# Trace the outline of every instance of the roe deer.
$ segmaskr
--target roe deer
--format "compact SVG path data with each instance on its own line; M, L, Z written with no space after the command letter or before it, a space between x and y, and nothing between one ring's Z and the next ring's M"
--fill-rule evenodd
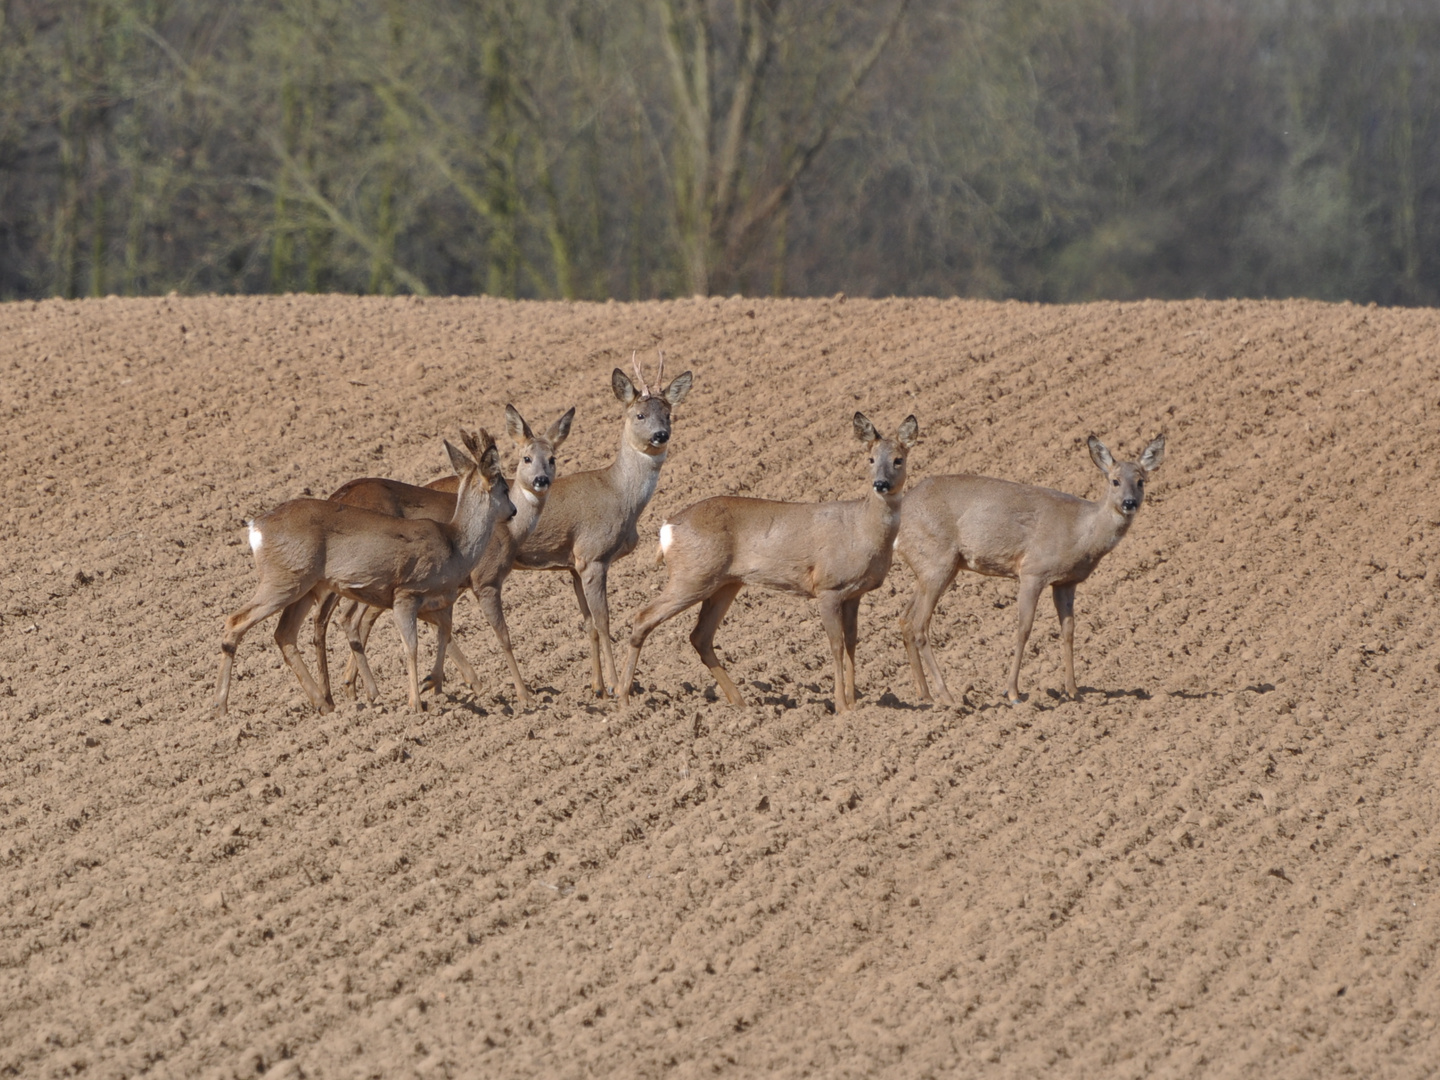
M836 712L843 712L855 704L855 656L859 599L882 583L889 569L901 517L902 491L906 476L905 453L919 437L915 416L906 417L894 439L883 439L868 419L858 412L853 417L854 433L870 449L870 491L861 499L841 502L795 503L726 496L713 497L692 505L660 526L659 553L668 566L669 577L661 595L634 615L630 654L620 684L620 701L626 704L642 645L654 628L697 603L703 605L690 640L732 706L745 702L714 652L713 638L731 603L746 584L820 599L820 615L830 642L834 664Z
M555 476L555 453L569 435L575 411L573 407L556 420L543 435L536 435L513 405L506 405L506 431L519 448L521 460L509 485L518 512L502 527L495 528L483 555L470 576L468 583L498 639L514 683L519 704L528 704L531 698L515 658L501 600L501 589L513 566L517 550L539 518ZM454 512L460 476L445 476L418 487L387 479L369 478L350 481L331 495L330 499L398 517L447 520ZM352 603L341 618L355 626L364 647L381 610ZM479 688L468 673L474 671L452 637L448 652L474 689ZM317 649L322 649L325 633L321 620L328 620L330 612L324 604L316 614ZM351 685L359 673L354 658L341 679L343 685Z
M260 579L252 601L226 619L216 709L222 716L227 710L231 669L238 644L248 629L277 611L282 613L274 635L279 648L315 707L325 713L334 707L310 676L296 646L297 633L309 609L328 592L393 611L406 647L410 681L409 707L419 711L416 620L420 616L438 626L437 658L432 674L435 692L440 693L443 657L450 634L451 606L489 541L495 522L515 515L492 439L482 431L479 438L464 435L469 454L445 442L452 464L463 478L450 521L404 520L328 500L298 499L284 503L249 523L249 538ZM360 643L352 633L351 645L363 672L369 672Z
M974 475L936 476L918 483L906 500L896 549L918 578L916 591L900 625L916 684L923 700L931 700L927 671L943 704L954 704L928 639L929 625L937 602L962 568L979 574L1019 579L1018 626L1006 694L1011 704L1019 701L1018 676L1040 593L1049 584L1060 623L1067 695L1078 698L1073 657L1075 589L1126 534L1143 500L1145 480L1163 461L1165 441L1162 433L1147 446L1137 462L1118 462L1093 434L1087 440L1091 459L1108 480L1105 497L1097 503L1050 489Z
M516 553L515 566L523 570L568 570L590 641L594 692L600 696L616 684L616 670L609 627L607 580L609 564L633 551L638 542L637 521L653 495L670 445L672 408L683 402L693 383L689 370L662 386L664 359L661 354L656 390L650 390L636 364L639 389L618 367L612 372L611 389L626 409L619 454L608 468L570 474L556 480L536 526Z

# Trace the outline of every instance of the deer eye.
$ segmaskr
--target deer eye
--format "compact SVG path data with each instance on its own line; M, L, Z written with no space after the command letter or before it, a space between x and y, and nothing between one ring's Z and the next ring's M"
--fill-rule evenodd
M1144 480L1137 480L1137 486L1143 489L1144 485Z
M523 462L527 464L532 463L532 457L528 456L523 457Z
M1116 480L1112 480L1112 486L1116 486L1116 487L1120 486L1120 483L1118 479Z
M904 458L896 458L893 463L896 468L900 467L904 465Z
M869 463L873 465L875 459L872 457L869 458Z
M549 460L549 464L552 468L555 464L555 458L552 456Z

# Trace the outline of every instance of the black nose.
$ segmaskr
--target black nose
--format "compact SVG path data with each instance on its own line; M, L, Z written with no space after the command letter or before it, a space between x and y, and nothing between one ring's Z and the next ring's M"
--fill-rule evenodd
M544 476L539 476L533 480L532 485L536 491L544 491L549 487L551 482L549 478Z
M670 435L669 430L663 430L652 435L651 440L652 444L657 445L662 445L668 442Z
M1136 510L1140 504L1138 499L1128 498L1122 501L1122 508L1130 513Z
M892 485L889 481L881 480L876 480L873 485L876 492L883 494L891 490Z
M513 502L510 505L510 510L507 516L507 520L511 520L517 515L518 511Z

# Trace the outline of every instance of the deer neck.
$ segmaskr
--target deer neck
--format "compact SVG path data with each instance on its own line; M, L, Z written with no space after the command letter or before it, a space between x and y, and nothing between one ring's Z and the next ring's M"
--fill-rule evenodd
M626 436L622 443L618 456L608 469L610 483L618 494L620 503L627 511L632 520L637 519L653 496L657 486L660 472L668 454L668 447L658 453L650 453L636 448Z
M1133 521L1135 515L1125 515L1107 499L1096 502L1087 502L1081 533L1085 548L1097 559L1112 550L1125 535Z
M516 480L510 487L512 502L516 508L516 514L507 524L511 536L517 543L524 540L534 529L545 503L546 495L538 493Z
M457 496L455 513L449 524L452 543L462 559L472 564L477 561L488 543L494 522L491 507L491 492L473 477L462 479Z
M862 501L862 518L864 530L883 540L887 550L892 545L899 528L901 519L902 497L900 493L882 495L872 489Z

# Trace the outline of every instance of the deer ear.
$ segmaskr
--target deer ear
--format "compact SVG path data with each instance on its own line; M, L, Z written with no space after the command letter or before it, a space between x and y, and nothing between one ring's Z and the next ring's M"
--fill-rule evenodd
M444 440L444 445L452 465L458 475L463 475L469 470L475 468L475 461L463 451L451 444L448 440Z
M534 436L523 418L511 404L505 405L506 431L515 442L522 445L533 440Z
M553 448L558 448L569 436L575 412L574 406L552 424L545 435Z
M486 437L484 449L479 457L478 464L479 470L487 482L493 483L501 473L501 464L498 451L493 440Z
M1112 455L1100 440L1092 434L1087 437L1087 444L1091 458L1097 468L1108 476L1114 465L1114 461Z
M676 406L684 400L692 386L693 376L689 370L678 376L662 391L662 395L671 406Z
M880 437L873 425L863 414L857 411L853 417L853 427L856 438L868 444L873 444L879 441Z
M919 431L917 418L912 414L903 421L898 430L898 441L907 449L914 446L918 438Z
M638 396L635 386L622 370L617 367L612 371L612 388L615 395L623 404L628 405Z
M1147 474L1156 470L1163 463L1165 446L1165 437L1163 433L1153 440L1146 448L1139 461L1140 466Z

